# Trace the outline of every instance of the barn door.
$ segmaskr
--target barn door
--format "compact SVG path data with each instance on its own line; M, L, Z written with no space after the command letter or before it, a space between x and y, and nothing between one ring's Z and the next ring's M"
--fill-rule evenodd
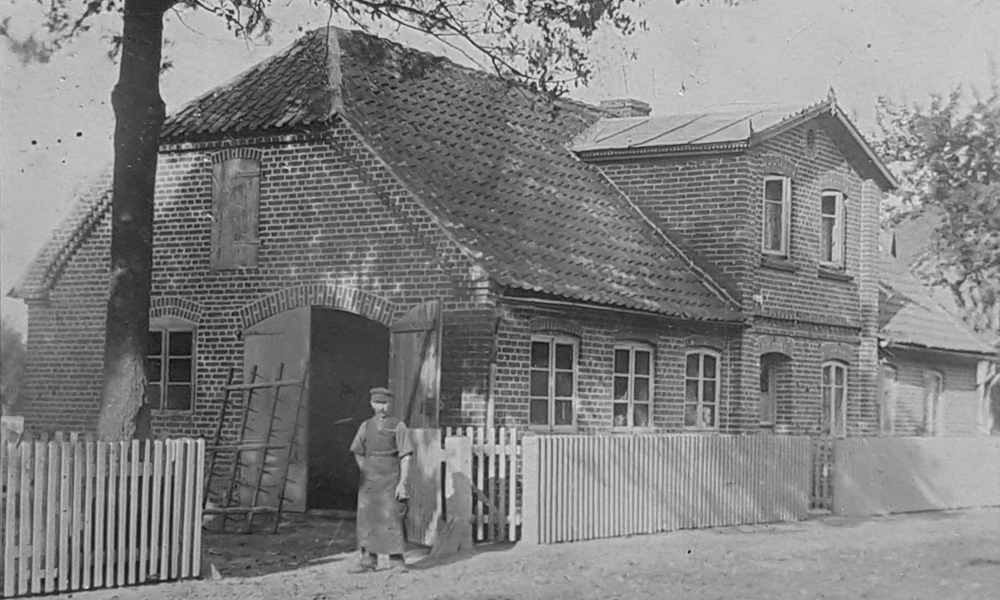
M440 378L442 323L441 301L433 301L419 305L408 312L390 327L390 362L389 381L396 400L393 404L393 416L402 419L409 428L437 428L439 423L440 397Z

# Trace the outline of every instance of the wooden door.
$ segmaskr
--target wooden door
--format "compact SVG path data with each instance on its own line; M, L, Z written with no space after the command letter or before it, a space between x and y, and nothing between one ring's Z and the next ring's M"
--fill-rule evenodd
M435 428L439 426L440 399L440 375L442 324L441 301L433 301L416 306L390 327L390 361L389 382L395 397L391 414L404 421L409 428Z

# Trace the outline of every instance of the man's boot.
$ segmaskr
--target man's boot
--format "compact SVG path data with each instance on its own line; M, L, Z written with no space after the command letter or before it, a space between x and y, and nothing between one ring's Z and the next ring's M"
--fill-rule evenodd
M401 554L392 554L389 558L391 568L397 569L396 568L405 570L406 568L405 557Z
M377 567L377 554L371 553L366 553L362 550L362 555L360 561L360 567L361 571L375 571Z

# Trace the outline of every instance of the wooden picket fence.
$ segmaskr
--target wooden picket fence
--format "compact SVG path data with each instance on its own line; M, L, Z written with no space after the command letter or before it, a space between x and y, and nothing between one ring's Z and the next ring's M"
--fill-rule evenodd
M607 436L528 436L522 441L523 499L521 542L526 543L553 543L651 533L681 529L777 522L804 519L808 512L810 485L810 439L803 437L781 436L718 436L673 434L665 435Z
M473 536L475 542L516 541L520 540L520 469L521 447L516 428L499 427L488 430L484 427L449 428L445 430L445 437L464 436L472 440Z
M101 442L39 442L5 443L0 450L0 483L3 487L0 515L3 525L0 537L0 598L130 585L156 581L200 576L202 498L205 449L203 440L180 439L163 441Z

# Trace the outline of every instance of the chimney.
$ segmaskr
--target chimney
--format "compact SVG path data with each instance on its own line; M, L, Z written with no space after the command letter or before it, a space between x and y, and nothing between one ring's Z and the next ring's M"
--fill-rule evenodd
M648 117L651 112L651 108L649 104L640 100L629 98L619 99L604 100L600 102L599 107L608 113L612 118L643 117Z

